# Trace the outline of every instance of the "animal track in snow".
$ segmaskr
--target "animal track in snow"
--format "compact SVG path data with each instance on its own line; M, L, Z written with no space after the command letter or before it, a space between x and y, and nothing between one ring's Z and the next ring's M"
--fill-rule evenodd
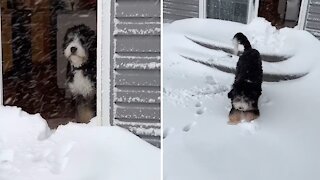
M4 149L0 150L0 165L6 163L12 162L14 157L14 151L10 149Z
M268 97L262 96L261 99L261 104L264 105L271 105L272 103L272 102Z
M72 149L75 143L69 143L64 145L63 145L53 151L48 155L47 160L47 161L50 165L50 169L52 173L57 174L61 173L64 170L68 163L69 159L67 155Z
M216 82L212 76L206 76L205 79L206 79L206 83L212 85L216 84Z
M206 109L202 107L202 101L201 103L200 101L196 103L195 106L195 107L199 109L196 110L196 115L202 115L205 111Z
M181 129L185 132L186 132L190 131L192 127L196 125L197 123L198 122L194 121L190 123L183 127L185 128Z
M197 116L198 115L202 115L204 113L205 109L203 108L199 109L196 111Z
M165 139L168 135L172 134L175 130L175 128L169 127L170 128L166 128L163 133L163 139Z
M201 107L202 105L202 103L201 102L197 102L195 105L195 107Z

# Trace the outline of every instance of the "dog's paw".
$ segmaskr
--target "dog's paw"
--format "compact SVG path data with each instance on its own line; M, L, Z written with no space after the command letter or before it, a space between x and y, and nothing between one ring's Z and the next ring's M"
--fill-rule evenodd
M231 110L231 111L229 115L229 119L228 124L231 125L236 125L240 123L242 118L241 112L237 110Z

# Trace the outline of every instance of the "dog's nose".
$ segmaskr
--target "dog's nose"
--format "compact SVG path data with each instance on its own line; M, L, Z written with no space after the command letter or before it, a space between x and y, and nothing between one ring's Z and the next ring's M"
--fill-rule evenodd
M71 53L75 53L77 50L77 48L75 47L71 47L70 51L71 49Z

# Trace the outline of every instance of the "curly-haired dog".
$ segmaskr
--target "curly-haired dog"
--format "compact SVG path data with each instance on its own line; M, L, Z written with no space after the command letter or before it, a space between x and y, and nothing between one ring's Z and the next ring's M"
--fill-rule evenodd
M234 83L231 90L228 94L228 98L231 98L232 108L229 114L229 124L235 124L239 123L243 118L247 121L251 121L259 117L260 113L258 107L258 100L262 92L262 80L263 76L262 63L261 59L260 54L257 50L252 48L250 43L246 36L241 33L237 33L233 38L235 45L235 52L237 55L239 43L244 46L244 52L240 56L237 64Z
M63 46L64 54L68 61L67 72L67 84L76 105L76 120L79 122L88 123L91 118L95 116L96 94L96 49L97 43L96 36L95 32L85 25L81 24L68 29L65 35L64 40Z

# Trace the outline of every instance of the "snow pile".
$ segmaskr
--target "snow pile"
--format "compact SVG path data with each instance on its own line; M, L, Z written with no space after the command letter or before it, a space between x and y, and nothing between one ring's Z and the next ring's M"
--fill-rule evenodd
M50 132L45 120L38 115L30 115L14 107L0 107L0 179L3 180L73 180L86 179L95 180L122 180L132 179L141 180L160 179L160 151L124 129L117 127L98 127L93 125L75 124L71 123L65 126L61 126L54 132Z
M208 19L191 19L178 21L164 26L164 86L165 92L163 97L164 111L164 176L166 180L192 180L196 179L247 180L284 180L319 179L320 157L320 144L317 143L320 136L320 121L317 113L320 102L319 93L320 61L320 42L308 32L285 28L277 31L265 20L258 18L248 25L224 21ZM198 45L186 38L191 37L195 39L231 47L233 35L240 31L245 33L257 49L267 54L288 55L293 56L285 61L277 62L263 62L264 70L271 72L291 73L308 72L306 76L295 80L263 83L263 93L259 103L261 115L256 121L249 123L244 122L235 126L227 124L229 111L231 107L227 94L234 80L234 75L185 59L181 55L202 59L215 59L226 66L235 66L237 59L235 58L224 62L227 56L225 52L212 50ZM209 86L222 87L219 91L204 94L202 90ZM176 95L181 91L184 95Z

